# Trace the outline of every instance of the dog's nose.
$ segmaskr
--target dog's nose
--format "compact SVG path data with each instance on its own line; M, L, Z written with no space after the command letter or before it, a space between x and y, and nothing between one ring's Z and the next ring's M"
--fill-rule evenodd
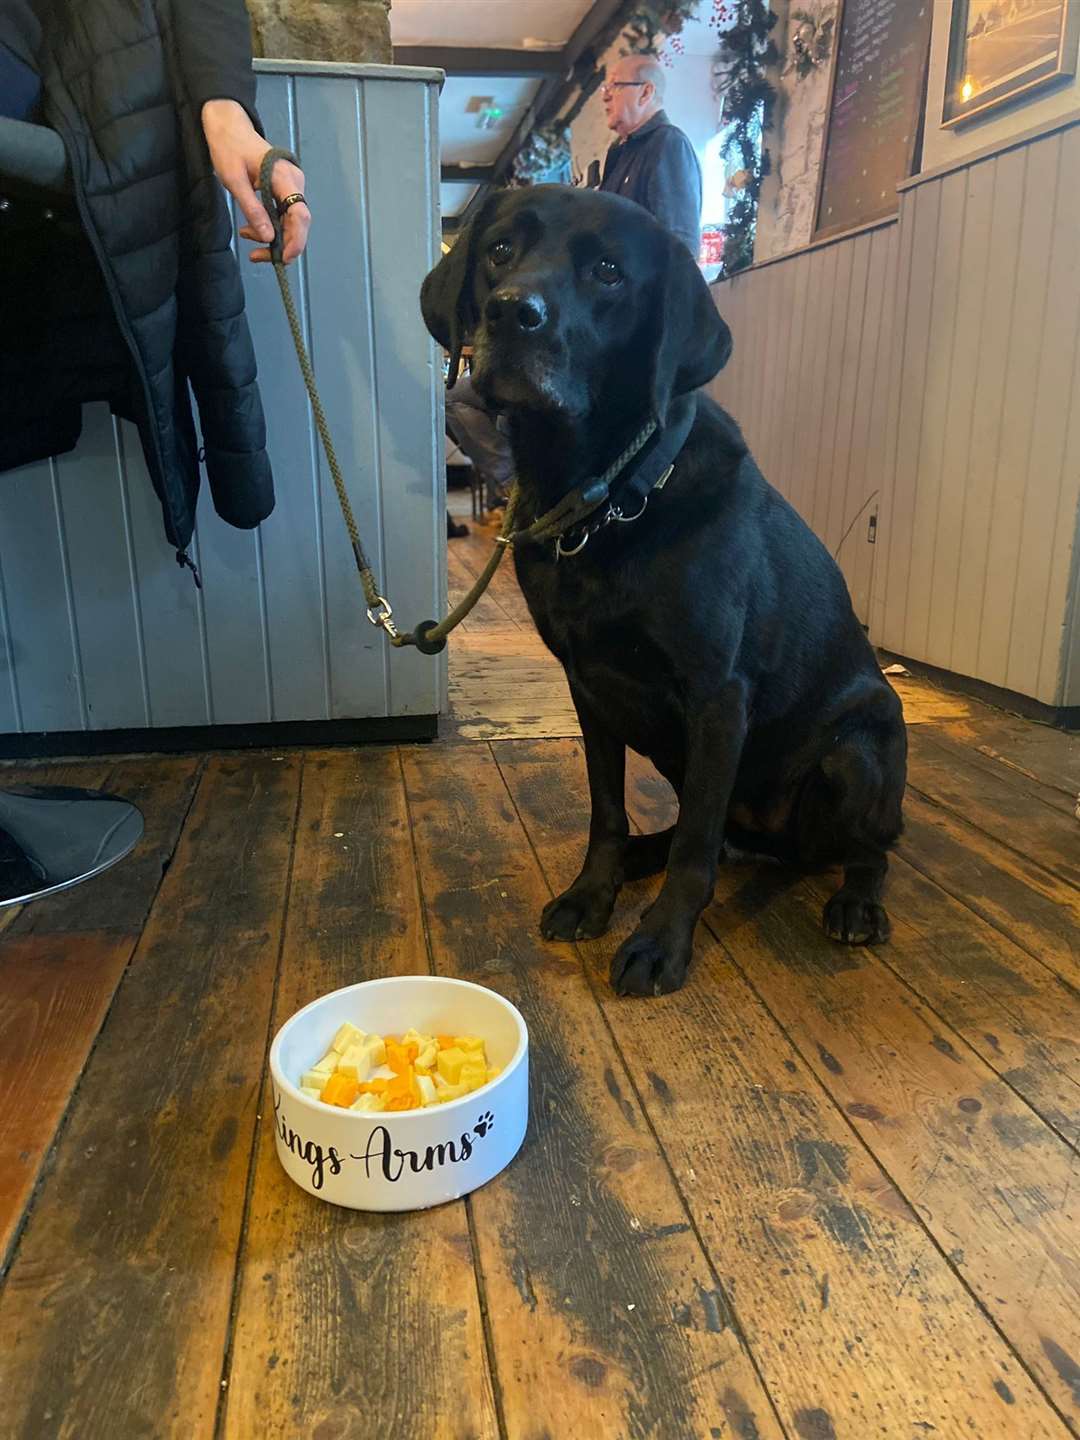
M504 286L490 295L486 303L485 316L488 323L493 326L509 324L526 333L539 330L546 324L548 317L547 306L541 294L519 287Z

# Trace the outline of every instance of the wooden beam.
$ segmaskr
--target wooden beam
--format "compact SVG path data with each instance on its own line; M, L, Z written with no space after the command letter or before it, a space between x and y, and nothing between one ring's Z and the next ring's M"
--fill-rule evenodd
M442 69L449 75L506 77L534 77L553 74L561 75L569 68L561 50L530 50L458 47L448 46L394 46L394 64Z

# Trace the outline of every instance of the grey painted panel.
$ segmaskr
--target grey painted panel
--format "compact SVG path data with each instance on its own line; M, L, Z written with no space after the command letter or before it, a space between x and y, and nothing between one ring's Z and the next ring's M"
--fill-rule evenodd
M882 441L882 481L878 531L871 592L870 638L876 644L885 644L888 618L888 587L890 566L896 538L892 520L894 505L894 477L897 453L901 382L907 311L911 285L912 224L898 224L890 233L890 258L895 277L888 325L883 327L883 344L886 348L888 385L875 391L875 426L881 425Z
M316 457L319 443L275 276L269 266L243 265L249 321L259 362L259 377L275 474L276 508L259 532L268 650L267 666L272 720L320 719L329 715L328 623L322 560L322 520L318 501ZM259 109L268 133L281 136L307 165L306 150L296 132L294 82L286 76L261 75L258 88ZM289 270L304 332L308 336L307 285L307 257Z
M983 165L955 174L965 193L960 233L956 240L962 259L957 281L955 335L950 348L955 362L950 370L947 419L943 442L935 541L935 559L930 588L929 623L924 659L937 666L950 669L953 659L953 638L959 602L959 560L963 536L965 483L974 423L978 356L982 347L982 333L995 184L993 165Z
M1080 706L1080 507L1078 507L1069 536L1072 566L1062 637L1060 656L1060 674L1054 673L1052 679L1058 704L1069 707ZM1071 453L1080 458L1080 405L1072 410L1076 421L1074 428L1076 445ZM1068 528L1063 524L1061 528L1064 532ZM1047 646L1044 650L1044 660L1047 653ZM1080 384L1080 372L1076 377Z
M163 539L160 514L134 430L89 407L81 446L55 464L27 467L0 479L0 731L230 723L433 712L445 696L445 660L394 652L365 619L363 596L332 487L316 451L316 438L272 269L242 265L275 473L277 509L257 533L225 527L202 497L194 546L206 589L197 591ZM259 104L271 134L300 150L317 218L307 259L290 272L362 534L406 626L442 612L445 581L440 370L417 310L419 285L436 254L437 76L407 78L399 71L294 79L279 67L259 79Z
M203 611L205 651L210 697L210 713L215 724L240 724L271 720L272 715L263 606L262 575L258 557L259 531L241 531L221 523L215 516L207 486L200 495L197 517L197 547L203 586L200 597Z
M807 314L803 361L803 380L798 408L798 429L796 433L796 462L791 471L792 501L807 523L811 523L816 466L821 442L821 427L836 266L837 246L812 253L809 280L811 291Z
M1063 134L1054 243L1050 271L1050 290L1054 302L1049 306L1034 429L1039 447L1034 446L1028 494L1044 494L1050 502L1037 514L1025 515L1010 666L1018 686L1027 680L1026 662L1039 650L1037 692L1064 705L1080 705L1080 417L1080 185L1080 126ZM1042 609L1046 616L1038 636L1025 623ZM1067 621L1060 655L1057 642L1062 638L1056 622L1064 611ZM1045 583L1045 604L1040 604Z
M3 570L9 641L17 679L23 729L30 731L83 728L86 716L81 690L77 638L69 605L64 536L57 508L53 464L47 460L0 476L0 564Z
M978 646L983 623L989 535L991 525L996 465L1001 445L1015 274L1021 219L1018 203L1028 151L1016 150L994 160L995 190L986 286L983 299L984 321L978 363L973 431L969 454L961 549L957 613L953 641L953 667L969 675L978 674Z
M792 316L786 374L785 434L778 480L775 482L789 501L793 500L792 476L799 456L796 420L799 410L799 401L805 382L804 353L807 311L810 291L810 255L790 261L794 274L794 293L792 301Z
M141 627L132 589L130 538L121 473L118 466L116 424L103 403L85 407L83 435L76 455L62 455L55 460L61 513L67 541L66 552L73 611L80 619L79 646L88 729L139 728L148 724L148 698L145 684Z
M912 528L921 541L913 550L908 582L905 629L905 654L927 654L935 564L955 562L955 539L942 533L940 518L942 489L948 487L949 477L943 476L943 460L953 379L959 367L955 353L956 319L963 254L964 214L966 206L966 177L962 171L948 178L937 191L940 205L933 254L926 257L925 268L931 292L931 312L917 462L917 482L914 495Z
M911 552L907 539L911 531L919 480L918 470L933 303L933 259L936 248L941 193L937 187L920 189L914 196L914 220L911 230L910 280L900 374L904 377L900 397L891 520L887 590L886 643L908 654L907 607Z
M188 572L178 565L162 533L161 509L147 473L141 446L134 426L124 423L119 428L119 449L134 558L136 603L141 620L151 727L213 724L201 597ZM84 625L97 625L96 614L87 615ZM198 559L198 546L192 546L192 554Z
M848 292L832 456L828 472L819 488L819 503L822 508L821 535L830 552L836 554L851 589L855 550L861 538L857 525L852 528L856 511L862 503L862 486L851 486L852 446L856 399L868 312L867 291L871 237L865 234L851 246L851 264L847 284Z
M741 421L769 480L794 502L833 551L863 504L869 503L838 555L858 614L870 619L872 637L891 649L1055 703L1078 703L1080 648L1074 547L1080 498L1080 257L1080 126L904 192L899 224L787 259L717 288L720 306L736 328L765 334L733 382L722 377L715 391ZM878 545L867 544L867 520L878 509Z
M876 231L865 237L865 281L860 349L852 407L849 459L845 490L840 561L851 592L856 615L866 624L869 620L871 565L876 548L869 543L870 518L880 506L882 433L872 427L875 386L887 384L880 373L888 367L887 347L882 359L883 312L886 305L888 246L888 232Z
M850 362L844 353L850 306L852 269L856 244L832 247L830 252L834 262L824 380L824 391L820 415L818 455L814 470L812 496L808 512L812 529L828 543L827 526L829 497L837 482L834 470L841 389L845 365Z
M308 194L333 197L334 224L313 226L307 250L307 316L310 329L309 347L324 409L359 530L380 580L384 569L379 539L381 518L377 477L380 460L374 411L377 402L366 176L363 169L362 140L357 122L358 88L345 80L310 78L297 88L297 123L302 146L305 134L314 137L304 154ZM329 629L331 716L388 714L388 668L385 639L366 621L361 587L328 465L320 452L318 467ZM321 143L323 135L334 135L335 145Z
M433 117L429 103L435 92L419 85L407 86L387 80L372 81L363 86L363 155L372 275L379 277L371 296L373 333L378 364L376 383L381 508L384 516L393 516L393 524L384 524L383 574L385 594L406 597L398 620L406 627L443 614L445 590L436 558L445 548L445 474L443 441L431 425L417 426L417 416L436 413L436 387L442 388L442 360L422 321L419 301L420 283L439 257L434 220L437 188L433 165L419 168L412 186L402 186L400 153L434 158ZM395 714L430 713L439 708L438 663L414 649L389 650L391 711ZM438 477L436 503L432 503L432 475ZM396 137L393 149L382 141L387 134ZM427 215L431 224L416 223Z
M750 391L747 403L748 423L755 453L761 455L767 443L768 413L766 390L769 358L773 348L773 337L770 316L774 276L765 270L749 320L749 328L754 338L752 362L747 375Z
M1012 258L1013 291L1008 342L1008 357L1000 443L996 459L983 600L984 619L976 656L977 674L991 683L1010 688L1008 657L1030 459L1033 442L1042 446L1046 436L1036 436L1033 428L1048 299L1049 267L1057 186L1060 139L1059 135L1028 149L1022 190L1017 197L1021 221L1018 249ZM1046 500L1040 495L1031 497L1033 507L1044 508ZM1075 187L1076 177L1071 175L1065 184Z
M771 432L766 477L777 488L783 490L784 454L792 400L789 385L789 359L798 273L796 266L779 265L774 268L779 318L776 334L775 350L771 358L770 373L771 402L770 425Z

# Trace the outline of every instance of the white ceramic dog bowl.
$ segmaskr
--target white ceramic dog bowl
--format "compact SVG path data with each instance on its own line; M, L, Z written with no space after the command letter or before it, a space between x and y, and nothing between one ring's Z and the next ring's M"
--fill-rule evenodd
M276 1034L270 1052L276 1149L284 1169L297 1184L317 1197L350 1208L373 1211L399 1211L426 1208L453 1200L487 1183L509 1163L523 1143L528 1118L528 1031L519 1011L495 991L464 981L433 976L404 976L359 983L320 997L292 1016ZM428 1034L472 1034L484 1037L489 1065L503 1067L500 1075L477 1091L448 1103L411 1111L366 1113L327 1106L300 1093L299 1077L325 1054L341 1024L348 1021L368 1033L400 1035L411 1027Z

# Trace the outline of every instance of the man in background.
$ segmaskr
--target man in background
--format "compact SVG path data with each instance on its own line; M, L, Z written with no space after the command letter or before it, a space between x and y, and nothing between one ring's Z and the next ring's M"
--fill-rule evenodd
M699 162L688 137L668 119L663 107L666 73L654 56L632 55L620 59L611 69L600 90L608 126L618 137L607 153L599 189L618 194L641 205L687 246L696 261L699 252L702 199L702 180Z

